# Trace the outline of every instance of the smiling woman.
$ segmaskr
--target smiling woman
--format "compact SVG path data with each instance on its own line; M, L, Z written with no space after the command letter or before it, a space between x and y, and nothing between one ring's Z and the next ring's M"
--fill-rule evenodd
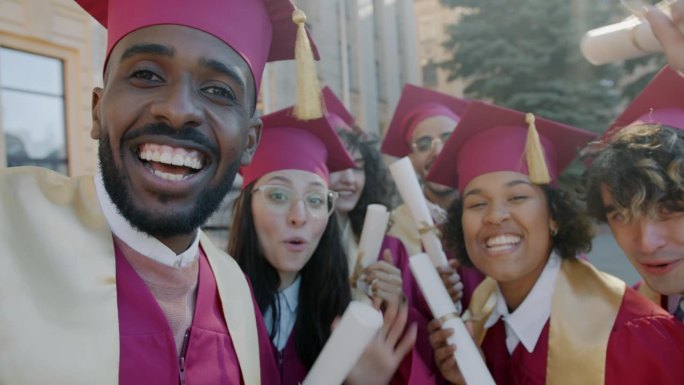
M673 355L680 361L684 356L679 344L684 335L681 325L661 309L625 286L624 282L597 270L587 262L577 258L577 253L590 249L591 225L586 216L566 193L555 187L559 173L569 164L578 149L594 137L589 132L503 108L473 101L460 122L457 134L448 141L429 176L434 181L458 188L462 195L450 210L445 236L448 243L457 248L462 261L473 264L489 277L476 289L466 316L472 319L475 341L479 343L497 384L528 383L536 384L555 383L638 384L648 382L656 375L659 383L676 384L683 373L673 374L667 363ZM435 319L431 324L431 340L438 366L449 381L463 383L453 355L453 348L445 342L451 330L440 330L441 322ZM658 338L669 334L674 340Z

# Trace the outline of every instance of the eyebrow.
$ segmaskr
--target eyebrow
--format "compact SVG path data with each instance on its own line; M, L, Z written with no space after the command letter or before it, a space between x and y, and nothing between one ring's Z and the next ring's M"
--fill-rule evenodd
M121 62L136 55L142 54L146 54L169 57L173 57L175 54L175 49L171 47L165 45L152 43L143 43L134 45L125 50L121 56L120 61Z
M230 78L235 82L236 82L242 93L244 93L246 88L244 79L242 77L237 71L229 67L223 63L217 60L209 58L201 58L200 61L200 65L205 68L210 70L221 74Z
M532 186L532 183L522 180L513 180L504 184L504 187L510 188L521 184ZM464 199L469 196L472 195L477 195L482 194L482 189L477 188L467 192L463 197Z

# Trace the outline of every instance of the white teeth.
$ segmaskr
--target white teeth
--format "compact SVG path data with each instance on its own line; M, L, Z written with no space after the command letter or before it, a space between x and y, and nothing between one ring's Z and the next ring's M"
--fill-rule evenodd
M145 144L140 147L138 156L143 160L157 162L177 166L182 166L198 170L204 166L200 153L196 151L182 148L176 148L168 146L163 146L155 144Z
M504 249L520 242L521 238L520 236L506 235L500 235L487 239L485 243L488 248L497 249L504 248Z
M183 175L168 173L157 170L153 170L153 173L160 178L165 180L172 181L181 181L187 178L188 177L187 175Z

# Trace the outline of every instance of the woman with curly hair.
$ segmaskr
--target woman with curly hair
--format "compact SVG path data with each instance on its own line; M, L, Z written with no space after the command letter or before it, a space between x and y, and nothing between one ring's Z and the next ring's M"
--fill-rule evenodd
M292 109L288 108L262 117L263 129L259 146L250 165L240 169L243 179L242 191L235 205L229 250L252 283L255 296L273 344L274 358L279 368L281 384L292 385L301 383L329 338L334 320L341 315L351 300L347 258L340 241L339 230L334 212L336 193L329 189L329 172L352 168L354 164L327 120L323 118L304 122L292 118ZM388 384L423 383L424 365L402 365L402 360L412 349L416 336L416 325L408 325L408 307L399 301L385 300L372 292L372 299L384 309L385 321L382 329L368 347L347 378L349 384L379 383ZM396 275L388 279L395 285L394 291L401 292L401 277Z
M578 149L592 139L592 133L532 116L480 102L473 102L460 123L457 134L446 145L429 176L433 181L457 187L462 195L450 210L445 236L451 246L461 250L457 254L464 264L473 264L489 277L476 290L465 318L470 318L475 341L481 346L487 365L497 384L640 384L647 383L670 384L681 383L684 373L680 365L668 366L674 356L680 363L684 356L681 341L662 337L684 333L684 329L668 314L626 286L621 280L598 271L587 262L577 257L578 253L589 250L593 233L590 221L571 197L556 186L558 175L570 163ZM447 345L445 340L453 331L441 329L441 322L435 319L431 324L431 341L440 371L451 382L464 383L452 354L456 347Z

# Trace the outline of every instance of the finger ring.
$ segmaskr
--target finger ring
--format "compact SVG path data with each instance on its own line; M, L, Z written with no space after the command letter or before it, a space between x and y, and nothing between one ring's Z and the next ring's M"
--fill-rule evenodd
M371 282L369 286L368 287L367 293L370 297L374 293L374 289L375 285L379 280L378 278L374 278Z

